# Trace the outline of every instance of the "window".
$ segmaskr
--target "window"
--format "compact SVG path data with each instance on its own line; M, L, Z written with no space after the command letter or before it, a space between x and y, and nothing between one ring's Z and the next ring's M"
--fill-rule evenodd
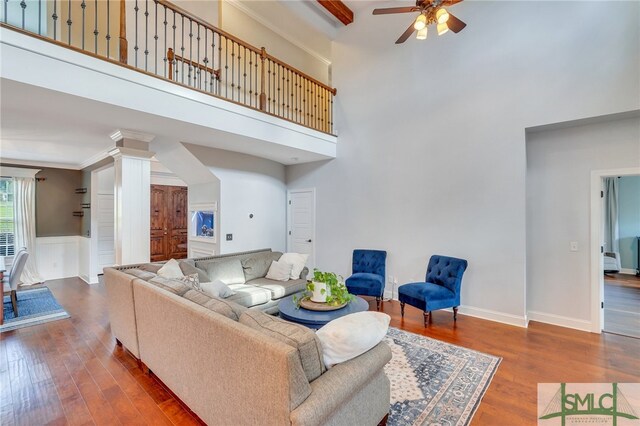
M15 254L14 241L14 213L13 204L14 200L13 187L13 179L9 178L0 178L0 256L12 256Z

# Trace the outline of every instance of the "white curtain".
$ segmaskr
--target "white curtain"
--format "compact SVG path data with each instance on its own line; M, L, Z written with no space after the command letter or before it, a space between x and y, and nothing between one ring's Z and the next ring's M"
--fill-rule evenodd
M618 179L615 177L604 178L604 246L606 252L614 252L618 253L620 251L619 242L618 209Z
M35 178L21 177L14 177L14 210L15 232L15 243L16 253L20 248L25 247L30 254L21 277L22 285L30 285L42 282L36 266L36 252L35 205Z

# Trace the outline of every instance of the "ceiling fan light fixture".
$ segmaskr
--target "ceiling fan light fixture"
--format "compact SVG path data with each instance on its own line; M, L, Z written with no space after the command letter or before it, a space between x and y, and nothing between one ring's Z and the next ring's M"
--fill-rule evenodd
M427 37L427 33L428 29L425 25L425 27L417 31L416 39L421 40L425 40Z
M447 22L449 18L449 14L447 10L445 8L441 8L436 11L436 17L438 24L443 24Z
M425 15L424 14L420 14L416 19L416 20L414 24L414 29L419 31L425 28L426 26L427 19Z
M449 29L446 23L438 23L437 26L437 32L439 36L444 34L448 32L449 30Z

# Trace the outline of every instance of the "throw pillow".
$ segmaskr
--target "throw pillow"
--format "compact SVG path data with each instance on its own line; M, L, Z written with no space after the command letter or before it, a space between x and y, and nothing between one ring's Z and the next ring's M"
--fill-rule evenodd
M215 297L226 298L231 296L235 294L225 283L219 280L211 282L201 282L200 285L201 290L206 294L211 297Z
M179 262L180 268L183 274L186 275L197 273L200 282L206 282L210 281L206 271L203 270L194 266L193 264L183 260Z
M194 273L194 274L187 275L180 278L178 280L183 282L188 285L193 289L195 290L202 291L199 280L198 273Z
M143 264L138 267L138 269L156 274L158 273L159 269L161 269L164 265L165 264L150 263L148 264Z
M158 275L169 279L180 278L185 277L181 269L178 261L174 259L171 259L164 264L157 272Z
M280 257L279 262L284 262L288 263L292 265L292 270L290 276L291 279L299 279L301 273L304 268L306 263L309 256L308 254L292 253L285 253Z
M249 309L241 315L239 322L248 326L282 342L294 347L298 350L302 366L306 376L310 382L314 380L322 374L326 369L322 360L322 348L314 332L310 329L302 325L289 322L265 313L259 310Z
M291 271L294 265L281 261L273 261L265 277L268 279L279 281L287 281L290 279Z
M242 266L244 270L245 278L246 282L259 278L264 278L268 271L272 261L277 260L282 256L282 253L276 252L268 252L264 253L258 253L245 258L241 260Z
M212 281L220 280L228 285L233 284L245 284L245 278L244 273L240 259L233 258L230 259L213 262L207 264L207 274L211 282Z
M322 345L324 363L328 367L350 360L366 352L376 346L386 336L390 321L390 315L378 312L360 312L341 317L330 322L318 330L316 334Z

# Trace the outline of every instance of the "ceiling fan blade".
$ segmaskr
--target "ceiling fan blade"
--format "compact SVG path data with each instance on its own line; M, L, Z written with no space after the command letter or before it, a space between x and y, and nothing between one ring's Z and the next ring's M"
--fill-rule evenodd
M407 29L399 38L395 43L396 44L401 44L405 42L413 33L415 31L414 26L414 22L412 22L410 26Z
M420 9L414 6L410 6L408 7L400 7L384 8L374 9L373 11L373 15L394 14L399 13L403 13L414 12L420 10Z
M444 0L442 3L443 6L452 6L463 1L464 0Z
M449 14L449 18L447 21L447 25L449 29L455 33L459 32L466 27L466 23L465 23L450 13Z

